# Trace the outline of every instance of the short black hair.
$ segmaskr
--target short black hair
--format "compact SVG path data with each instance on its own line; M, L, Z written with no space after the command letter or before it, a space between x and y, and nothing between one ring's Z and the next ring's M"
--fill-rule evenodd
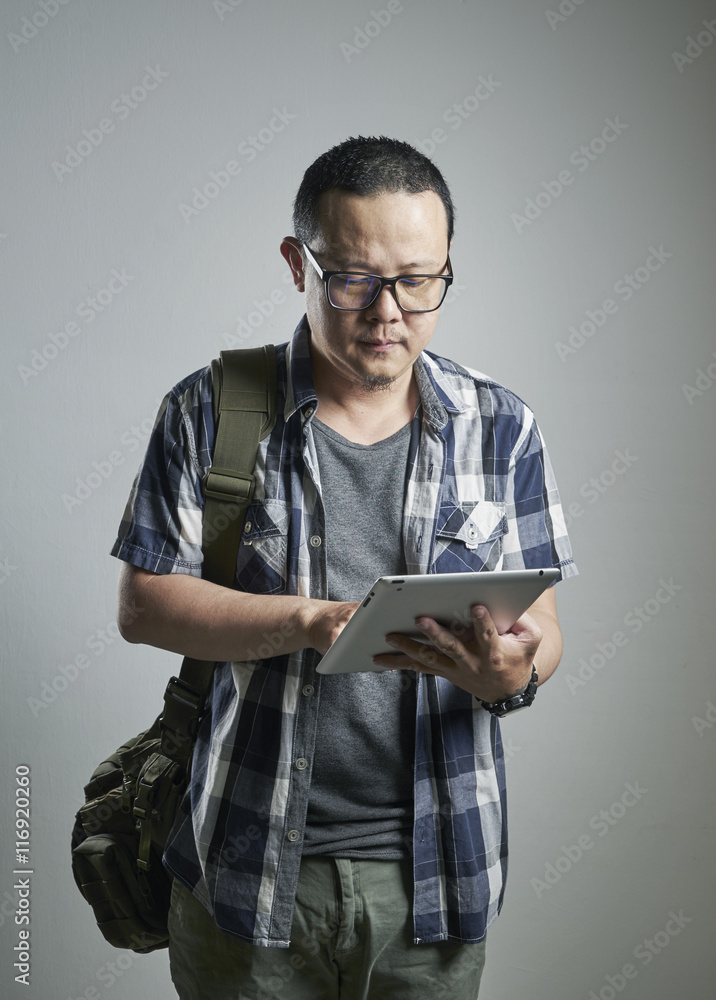
M432 191L439 195L445 208L447 219L448 245L453 237L455 212L449 189L441 173L432 161L409 143L383 136L373 137L358 136L350 138L334 146L317 158L306 170L294 201L293 212L294 235L301 244L310 244L319 232L318 203L321 194L332 189L339 189L364 196L403 191L410 193Z

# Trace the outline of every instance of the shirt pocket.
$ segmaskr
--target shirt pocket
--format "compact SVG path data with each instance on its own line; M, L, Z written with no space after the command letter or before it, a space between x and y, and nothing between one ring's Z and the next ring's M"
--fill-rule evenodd
M291 517L291 505L285 501L263 499L252 501L248 506L237 558L237 587L246 592L261 594L280 594L286 592L288 572L288 536Z
M502 561L502 542L508 528L505 503L481 500L441 505L438 516L432 572L440 573L491 570L499 569Z

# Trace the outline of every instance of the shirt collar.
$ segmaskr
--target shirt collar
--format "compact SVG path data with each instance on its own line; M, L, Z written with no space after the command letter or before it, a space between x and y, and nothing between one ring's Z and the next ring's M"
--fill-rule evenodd
M423 351L415 361L414 372L420 395L424 419L436 432L440 433L449 421L451 414L459 414L474 409L474 404L460 392L456 383L460 376L467 373L450 362L430 352Z
M299 409L309 403L314 407L317 403L317 398L313 382L309 338L310 330L305 313L297 327L287 347L286 356L286 368L288 373L284 414L285 422Z

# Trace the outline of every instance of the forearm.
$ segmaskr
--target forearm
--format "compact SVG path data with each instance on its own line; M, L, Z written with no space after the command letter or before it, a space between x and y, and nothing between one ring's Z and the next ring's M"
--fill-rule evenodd
M118 623L122 636L130 642L144 643L198 659L219 660L259 659L314 646L324 652L330 642L319 622L323 607L332 603L294 596L249 594L219 586L205 580L181 574L159 575L124 565L120 579Z
M530 615L534 618L542 631L542 639L534 657L534 664L536 668L540 685L544 683L555 671L561 659L563 645L560 627L556 614L533 607L530 611Z

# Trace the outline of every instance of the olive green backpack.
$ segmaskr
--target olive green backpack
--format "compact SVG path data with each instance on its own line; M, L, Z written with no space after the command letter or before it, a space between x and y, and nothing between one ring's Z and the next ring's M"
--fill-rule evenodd
M72 837L72 870L81 893L93 908L95 919L106 940L115 947L145 953L168 945L167 919L172 881L162 865L162 855L189 777L194 740L215 664L184 657L179 677L171 677L164 695L164 710L149 728L120 747L96 768L84 790L86 803L77 812ZM258 348L223 352L212 364L215 418L218 422L212 466L204 478L203 577L228 588L234 585L237 554L247 506L254 490L254 468L259 442L270 433L276 417L276 363L273 345Z

